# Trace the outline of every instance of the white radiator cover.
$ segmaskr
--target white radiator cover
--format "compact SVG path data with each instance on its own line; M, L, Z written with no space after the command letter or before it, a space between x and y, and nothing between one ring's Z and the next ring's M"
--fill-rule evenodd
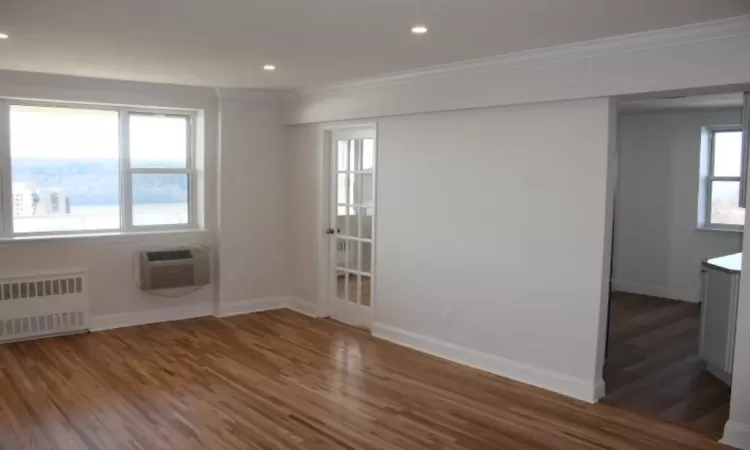
M0 342L16 341L55 335L74 333L87 330L89 321L89 304L86 274L82 272L75 273L47 274L0 279Z

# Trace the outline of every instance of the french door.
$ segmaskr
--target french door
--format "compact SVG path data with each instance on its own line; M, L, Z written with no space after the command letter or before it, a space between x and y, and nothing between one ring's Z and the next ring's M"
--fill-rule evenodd
M750 92L745 92L744 97L742 117L742 129L743 133L742 144L743 157L741 171L742 179L746 181L748 180L748 168L750 164L749 160L750 156ZM740 190L740 205L746 208L748 201L748 187L747 183L741 183Z
M375 209L375 155L376 151L375 132L374 128L358 128L333 131L330 152L331 168L328 225L326 232L329 238L329 279L328 292L330 316L334 319L350 325L370 329L372 322L374 247L375 241L374 227Z

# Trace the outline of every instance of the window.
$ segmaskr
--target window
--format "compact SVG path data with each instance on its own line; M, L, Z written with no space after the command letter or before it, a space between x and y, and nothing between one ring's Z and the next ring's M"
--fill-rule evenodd
M2 204L11 206L3 209L4 235L47 234L66 234L97 231L134 231L156 229L188 228L194 225L194 116L189 112L166 113L162 111L124 108L90 108L62 105L0 103L8 111L10 151L0 159L10 165L10 182L4 181Z
M706 227L711 228L742 229L745 222L745 212L744 205L740 205L740 194L741 188L745 183L742 172L742 163L745 157L742 145L742 129L738 127L708 129L708 173L705 178L704 213L704 222Z

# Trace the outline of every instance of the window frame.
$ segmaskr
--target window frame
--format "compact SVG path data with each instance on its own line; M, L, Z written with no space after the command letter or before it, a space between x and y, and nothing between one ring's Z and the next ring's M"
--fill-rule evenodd
M712 222L711 217L711 207L713 183L722 181L731 182L738 182L740 187L740 202L741 200L743 186L746 182L746 174L741 171L739 176L714 176L714 162L715 142L717 133L728 132L738 132L743 133L743 127L740 125L723 125L721 126L713 126L705 128L708 134L707 156L708 171L704 181L705 196L704 203L704 214L703 221L705 229L712 229L732 231L744 231L744 225L735 225L716 223ZM741 163L747 159L746 149L742 148L740 153Z
M141 233L146 232L187 231L199 229L196 157L197 153L197 123L198 111L187 109L177 109L153 107L137 107L118 105L106 105L66 102L0 98L0 238L40 238L60 236L74 236ZM118 147L120 224L118 228L95 230L75 230L24 232L14 232L13 226L12 172L10 110L12 106L22 106L77 109L118 112ZM140 115L181 117L187 119L187 131L186 168L130 168L129 123L130 115ZM133 220L132 186L133 176L139 174L184 174L188 176L187 194L188 220L186 224L134 225Z

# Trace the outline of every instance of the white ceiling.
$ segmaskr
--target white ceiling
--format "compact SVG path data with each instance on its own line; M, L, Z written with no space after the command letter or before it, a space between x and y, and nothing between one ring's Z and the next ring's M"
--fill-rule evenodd
M0 42L0 69L46 72L108 78L226 87L254 87L277 88L326 84L458 61L728 17L750 13L750 1L746 0L0 0L0 31L10 35L10 39ZM419 37L410 35L410 26L419 23L429 26L429 34ZM277 72L265 73L261 66L270 61L278 66Z

